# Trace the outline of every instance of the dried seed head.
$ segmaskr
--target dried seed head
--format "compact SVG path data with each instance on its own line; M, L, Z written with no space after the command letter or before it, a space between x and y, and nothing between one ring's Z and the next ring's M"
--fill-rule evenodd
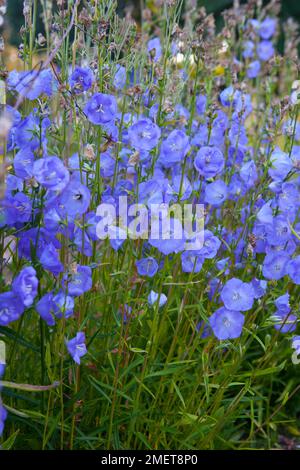
M95 154L94 145L92 144L87 144L84 150L84 156L87 160L91 161L95 160Z
M92 23L92 19L91 14L90 15L86 8L83 8L80 13L78 18L78 22L88 28L89 27L90 27Z
M46 38L40 33L38 33L37 42L38 45L42 47L46 44Z

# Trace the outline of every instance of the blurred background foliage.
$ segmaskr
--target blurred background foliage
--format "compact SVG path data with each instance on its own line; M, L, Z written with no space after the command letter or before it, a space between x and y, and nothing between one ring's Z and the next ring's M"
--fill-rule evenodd
M7 2L8 6L8 11L7 15L8 21L8 31L9 37L8 39L11 45L17 46L20 42L20 38L19 31L23 23L23 0L10 0ZM198 0L199 7L204 5L208 13L214 13L218 24L221 20L221 14L224 9L229 8L233 5L233 1L227 0ZM300 0L282 0L281 5L281 17L283 20L291 16L300 22ZM128 8L130 8L134 17L138 20L140 15L140 9L143 2L140 0L118 0L118 8L120 15ZM43 31L43 27L41 19L39 19L38 32ZM248 3L246 1L240 3Z

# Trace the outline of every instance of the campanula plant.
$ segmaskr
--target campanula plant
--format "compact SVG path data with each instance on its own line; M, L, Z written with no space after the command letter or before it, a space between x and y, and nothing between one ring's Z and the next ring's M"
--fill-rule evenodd
M44 32L37 34L38 1L26 0L19 52L21 67L0 63L6 99L0 111L1 198L0 221L0 446L18 449L242 449L281 448L282 436L299 446L299 347L300 223L300 153L298 29L292 19L280 21L280 1L235 3L233 8L223 13L224 25L217 29L214 18L192 0L142 1L141 21L134 20L129 10L123 18L117 11L115 1L77 0L41 3Z

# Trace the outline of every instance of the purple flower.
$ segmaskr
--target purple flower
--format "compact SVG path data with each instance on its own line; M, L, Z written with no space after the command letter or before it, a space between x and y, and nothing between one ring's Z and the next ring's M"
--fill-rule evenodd
M268 61L272 57L274 56L275 52L273 45L271 41L264 40L260 42L257 47L257 54L260 60L264 61Z
M64 292L60 291L55 296L52 292L46 294L38 301L36 305L36 309L39 314L44 321L50 326L55 326L55 318L68 318L73 315L74 303L74 299L70 296L65 294Z
M271 160L271 166L268 171L269 176L275 181L283 181L288 174L292 169L293 165L291 160L287 154L279 149L276 149L271 155L270 162Z
M96 125L103 125L109 123L115 119L117 114L117 103L115 97L111 95L100 93L96 93L88 101L85 106L84 111L89 121Z
M74 296L79 296L88 291L92 288L92 271L89 266L77 265L75 272L71 272L63 276L64 288L69 295Z
M260 24L258 29L259 35L262 39L266 40L271 38L274 34L276 30L277 20L274 18L266 17Z
M233 88L233 86L230 86L226 88L220 93L220 100L222 105L226 107L228 107L232 106L235 110L237 107L239 111L240 110L241 102L241 97L242 95L240 91Z
M203 146L198 152L196 156L194 161L194 165L196 169L200 174L206 178L212 178L221 173L224 167L224 157L222 153L219 148L215 147Z
M51 96L52 92L53 79L51 70L47 69L42 71L36 70L21 72L12 71L9 75L8 80L8 87L16 90L20 94L30 100L33 100L37 98L42 94L46 94L47 96Z
M274 253L270 253L266 255L263 265L262 272L265 278L274 280L278 280L285 276L286 272L287 264L290 258L285 252Z
M181 174L173 176L173 189L177 195L181 194L181 196L180 200L183 201L187 199L191 196L193 188L192 187L190 181L184 174L183 179Z
M211 259L215 257L216 256L221 244L220 240L209 230L204 230L204 239L203 246L199 251L199 255L200 253L202 257L206 259Z
M36 276L36 272L33 267L29 266L22 269L22 271L15 278L12 284L12 290L21 298L23 303L25 307L29 307L33 302L37 294L38 280Z
M250 78L256 78L259 74L261 69L261 65L259 61L257 60L254 61L250 63L249 64L247 68L247 77Z
M54 317L52 313L53 309L53 293L48 293L41 297L41 299L37 302L36 307L36 309L39 314L44 321L50 326L54 326L55 325L55 321Z
M154 122L147 118L143 118L138 121L131 126L128 130L128 135L132 146L139 150L146 150L151 151L158 143L159 139L161 135L161 130Z
M226 309L225 307L221 307L213 313L209 319L209 324L212 329L215 336L220 340L222 340L238 338L241 334L244 323L245 318L243 314L238 311L234 311Z
M48 189L55 191L60 191L65 188L69 181L69 173L67 169L59 158L55 156L49 156L36 160L33 167L33 174L37 181L43 186Z
M252 308L253 303L255 294L252 285L249 283L245 283L239 279L235 278L232 278L225 284L221 292L221 298L226 308L230 310L239 311L246 311Z
M6 177L6 187L7 193L14 191L22 191L23 189L23 180L20 178L12 174L7 174Z
M84 214L88 209L90 202L90 192L88 188L82 184L77 181L72 179L63 191L60 196L59 201L60 209L63 213L73 217Z
M92 71L90 68L86 67L82 67L76 66L70 77L69 81L71 89L72 89L75 94L79 94L90 89L94 80L94 76Z
M201 271L204 260L203 256L200 255L199 251L189 250L185 251L181 254L181 259L182 271L188 273L197 273Z
M282 333L289 333L295 330L297 326L297 317L294 315L290 313L286 313L282 311L278 310L273 314L272 318L276 323L274 326L276 330L280 331Z
M299 356L300 352L300 336L294 336L292 339L292 348L295 349L296 354Z
M20 178L24 179L32 177L33 173L33 169L34 155L30 148L26 148L19 150L19 152L15 155L13 163L16 176L20 177Z
M4 426L7 416L7 411L4 407L0 398L0 437L2 436L4 428Z
M200 335L201 338L204 339L208 337L212 334L212 331L210 325L203 322L205 321L201 320L196 326L196 331L201 334Z
M125 87L126 83L126 69L125 67L118 64L117 67L113 82L114 87L118 89L122 89Z
M31 113L17 125L15 129L14 135L16 146L20 148L28 147L32 150L36 150L40 145L40 141L38 136L39 132L39 119Z
M3 204L5 208L6 220L7 225L13 225L18 222L27 222L30 220L32 212L32 203L28 196L21 192L19 192L12 196L8 196L4 201Z
M86 354L87 350L85 342L85 334L82 332L78 332L80 333L77 333L76 337L70 340L65 344L67 344L67 348L69 353L73 359L77 364L80 364L80 358Z
M213 206L218 206L222 204L227 198L227 187L223 180L217 180L207 185L205 189L205 202L212 205Z
M16 293L12 291L8 291L0 294L0 325L5 326L12 322L16 321L20 318L23 313L24 309L23 303Z
M247 41L245 41L242 46L243 50L242 54L244 58L249 58L253 57L255 46L254 42L249 40Z
M198 95L196 99L196 108L197 112L199 115L203 115L204 114L206 109L207 99L205 95Z
M61 318L63 317L68 318L73 315L74 304L74 300L70 295L66 295L63 291L59 291L55 296L54 294L52 301L53 301L54 313L57 318Z
M61 272L63 271L63 266L59 259L59 256L57 251L55 247L52 243L48 243L44 248L40 255L40 262L44 269L48 270L56 276Z
M288 220L285 216L280 214L272 219L272 224L266 225L266 229L267 241L270 245L274 245L278 246L283 245L289 240L291 236L291 232Z
M151 229L151 236L149 240L149 245L156 247L159 251L165 255L172 253L177 253L183 251L185 243L185 238L183 230L182 223L179 219L175 218L170 218L170 223L165 224L161 223L161 219L159 215L156 223L152 224Z
M178 130L173 130L166 139L162 142L161 149L161 153L159 158L159 162L166 168L171 168L175 164L181 162L186 155L190 148L188 136L186 135L184 131Z
M294 284L300 285L300 255L297 256L289 261L286 267L286 274L290 277Z
M152 257L148 257L136 261L136 265L137 269L139 275L144 276L152 277L157 273L158 269L158 264L156 260Z
M159 308L165 305L167 301L167 299L166 295L162 293L160 294L155 292L152 289L148 297L148 303L151 307L152 306L157 303L158 300L159 302Z
M267 281L254 278L251 283L253 288L254 294L254 298L257 299L261 298L265 293L267 288Z
M290 312L289 295L288 293L285 294L277 298L274 302L278 310L282 313L286 313L286 314Z
M162 50L160 40L158 37L152 38L154 39L149 40L147 47L148 52L151 53L151 57L152 56L154 61L157 62L161 56L162 54Z

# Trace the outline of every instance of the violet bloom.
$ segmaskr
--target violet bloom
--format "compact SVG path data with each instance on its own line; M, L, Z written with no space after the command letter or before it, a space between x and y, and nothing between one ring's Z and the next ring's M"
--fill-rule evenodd
M162 54L162 50L160 40L158 37L156 37L148 41L147 49L154 61L157 62L161 56Z
M135 264L136 264L137 270L139 275L144 276L152 277L157 273L158 269L158 264L156 260L152 257L148 257L140 260L137 260Z
M219 239L209 230L204 230L204 239L202 248L200 248L199 253L203 258L207 259L211 259L215 257L221 245L221 243Z
M47 69L42 71L36 70L21 72L12 71L9 75L7 83L9 88L14 89L20 94L30 100L33 100L37 98L42 94L46 94L47 96L51 96L53 83L53 78L51 70Z
M104 125L111 122L116 118L117 112L117 103L115 97L111 95L100 93L96 93L88 101L85 106L84 111L89 121L96 125Z
M292 259L291 259L287 265L286 270L287 276L288 274L294 284L300 285L300 255L299 255Z
M81 94L81 93L90 89L94 80L94 76L92 70L88 67L82 67L76 66L70 77L69 82L70 86L72 90L75 94Z
M68 351L71 356L75 362L79 365L80 363L80 358L84 356L87 352L87 350L85 342L85 335L83 332L79 332L74 338L70 340L66 343Z
M267 288L267 281L254 278L251 283L253 288L254 294L254 298L257 299L258 299L264 296L265 293Z
M278 310L282 313L286 313L286 314L290 312L289 295L288 293L285 294L277 298L274 302Z
M159 162L166 168L170 168L174 166L174 164L181 162L186 155L190 148L189 143L189 139L185 132L180 130L173 130L166 139L162 142L161 149L161 154L159 158Z
M71 217L75 217L83 214L87 211L90 203L90 197L91 197L89 189L85 186L77 181L72 179L61 194L59 200L60 207L63 213Z
M151 307L152 306L157 303L157 301L159 302L158 307L159 305L159 308L165 305L167 301L167 298L165 294L161 293L160 295L154 291L152 289L148 297L148 303Z
M257 60L254 61L250 63L249 64L247 68L247 77L250 78L256 78L259 74L261 69L261 65L259 61Z
M16 293L12 291L8 291L0 294L0 326L5 326L12 322L17 321L21 316L23 314L24 308L22 301Z
M132 146L138 150L146 150L150 151L157 146L159 139L161 135L161 130L154 122L147 118L142 118L131 126L128 130L128 135Z
M271 166L268 171L269 176L275 181L283 181L290 171L292 170L293 166L292 162L287 153L284 152L277 148L272 152L270 160L271 162Z
M205 202L213 206L218 206L222 204L227 198L227 187L224 181L220 180L217 180L207 185L205 189Z
M204 114L206 109L207 99L205 95L198 95L196 99L196 110L199 115L203 115Z
M296 354L299 356L300 354L300 336L294 336L292 339L292 348L295 349Z
M225 284L221 292L221 298L224 303L225 307L229 310L238 311L246 311L252 308L254 300L254 291L252 285L248 283L245 283L239 279L235 278L232 278Z
M74 271L67 274L63 275L64 288L69 295L74 296L79 296L88 291L92 288L92 272L91 268L87 266L77 265Z
M50 243L46 245L41 253L39 258L40 262L44 269L49 271L55 275L56 276L61 272L63 271L63 266L61 262L60 261L58 253L54 245L50 242Z
M282 333L289 333L295 330L297 326L297 318L294 314L290 313L286 313L282 311L278 310L272 315L272 319L277 323L274 326L276 330L281 332Z
M179 175L174 175L173 180L173 187L169 190L166 192L171 194L171 199L173 199L174 193L179 196L180 194L181 196L180 200L183 201L187 199L191 196L193 189L191 184L188 178L184 174L183 179L181 174L177 174Z
M164 224L160 222L160 216L158 216L157 222L152 224L151 231L151 235L149 239L149 244L157 249L165 255L169 255L171 253L177 253L184 250L185 242L185 236L182 225L182 220L175 218L170 218L170 224Z
M199 251L191 250L186 250L188 251L184 251L181 255L181 261L182 271L188 273L197 273L201 271L204 260L203 256L200 255Z
M262 39L267 40L271 38L275 33L276 29L277 21L275 18L266 17L259 25L258 30L259 35Z
M273 218L272 224L267 224L266 227L267 242L271 245L279 246L284 245L288 242L291 237L291 232L289 222L284 215L281 214Z
M242 165L242 166L239 173L240 177L245 184L247 188L248 189L254 186L254 184L258 177L257 173L257 169L255 164L253 160L250 160Z
M0 437L2 436L6 419L7 417L7 411L4 407L0 398Z
M203 146L205 147L201 147L196 156L194 162L194 166L201 176L203 176L206 178L212 178L221 173L224 167L224 157L222 153L219 148L215 147Z
M201 320L201 321L197 323L196 327L196 331L199 333L201 338L204 339L210 336L211 336L212 332L210 325Z
M33 174L36 180L43 186L47 189L55 191L60 191L65 188L69 181L69 173L67 169L59 158L55 156L49 156L36 160L33 167Z
M226 107L228 107L232 106L235 110L237 107L240 111L242 93L239 90L235 90L230 84L230 86L224 89L220 94L220 100L222 105Z
M271 253L267 254L264 260L263 265L262 272L265 278L274 280L278 280L285 276L286 274L287 265L290 259L289 254L283 252L276 253Z
M114 87L118 89L122 89L125 87L126 83L126 69L125 67L118 64L117 67L116 72L114 77L113 82Z
M271 41L264 40L260 42L257 47L257 54L259 59L263 61L267 61L269 60L274 56L275 52L273 45Z
M10 225L14 225L16 223L22 223L27 222L30 220L32 212L32 202L27 195L21 192L19 192L12 196L9 195L4 201L3 205L5 208L5 218L6 224Z
M245 318L243 314L238 311L234 311L226 309L225 307L221 307L213 313L209 319L209 324L212 329L215 336L220 340L232 339L237 338L241 335L244 322Z
M68 318L73 315L74 303L74 299L70 296L65 294L65 293L61 291L54 295L52 292L46 294L38 301L36 305L36 309L39 314L44 321L50 326L55 326L55 318Z
M38 282L35 269L30 266L22 269L22 271L15 278L12 284L12 290L21 298L23 303L25 307L29 307L33 302L37 294Z
M254 52L255 48L255 45L253 41L247 40L249 41L245 41L242 46L243 51L242 54L244 58L249 58L253 57Z
M29 178L33 176L34 155L31 149L29 148L24 148L19 150L15 156L13 162L15 173L15 175L23 179Z

